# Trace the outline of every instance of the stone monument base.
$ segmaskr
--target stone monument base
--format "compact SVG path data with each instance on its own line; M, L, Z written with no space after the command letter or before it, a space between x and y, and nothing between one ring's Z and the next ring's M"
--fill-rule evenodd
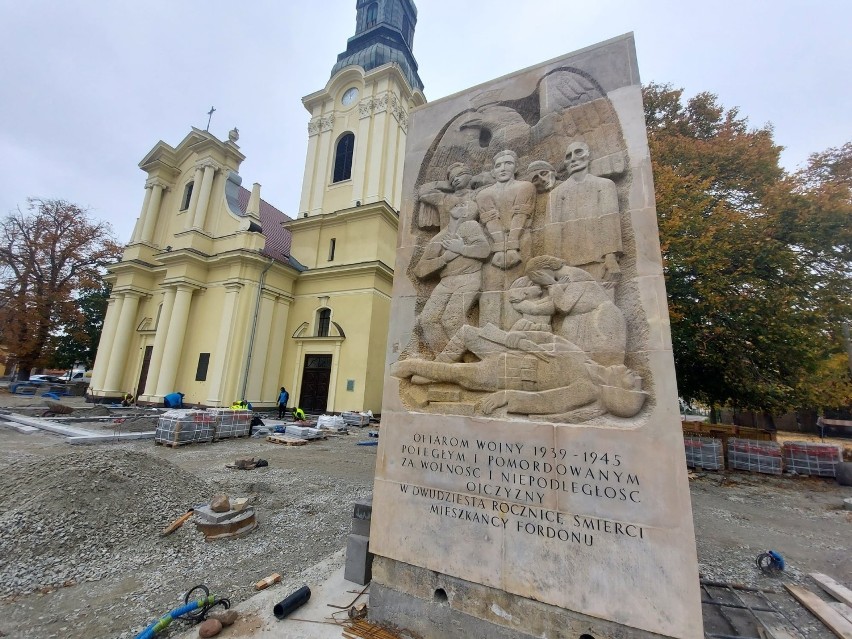
M373 565L369 618L372 623L404 629L419 639L534 639L545 637L552 639L659 639L665 636L578 613L392 559L376 556Z

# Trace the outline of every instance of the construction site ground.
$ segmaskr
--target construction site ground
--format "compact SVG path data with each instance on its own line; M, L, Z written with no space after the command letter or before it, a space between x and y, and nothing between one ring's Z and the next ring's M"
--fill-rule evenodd
M21 639L132 638L157 617L181 604L186 590L203 583L260 622L226 629L221 636L249 637L264 624L263 636L294 636L295 621L280 622L281 634L269 635L274 619L257 598L252 584L275 571L283 576L283 582L262 593L262 601L283 599L297 583L317 588L339 568L351 523L353 502L370 494L377 448L356 445L367 438L367 428L297 447L272 444L256 437L170 448L147 440L70 446L63 437L41 431L25 434L8 427L0 429L0 635ZM797 583L819 592L808 573L820 572L852 587L852 511L845 510L843 500L852 497L852 489L827 478L775 476L736 472L697 472L690 480L700 573L704 579L779 592L769 595L807 639L827 639L833 636L823 624L785 594L782 583ZM159 531L181 514L221 493L249 498L257 513L259 528L243 538L207 543L191 521L166 538ZM132 418L126 409L94 421L95 413L105 413L75 398L63 401L74 407L75 425L108 433L151 429L156 415ZM0 389L0 409L36 416L46 409L40 398L12 396ZM756 555L770 548L782 553L787 565L779 576L764 576L755 565ZM240 457L263 457L270 465L249 471L226 468ZM162 636L176 637L187 625L177 621ZM737 634L722 625L709 629L719 634ZM705 623L715 615L714 606L705 606Z

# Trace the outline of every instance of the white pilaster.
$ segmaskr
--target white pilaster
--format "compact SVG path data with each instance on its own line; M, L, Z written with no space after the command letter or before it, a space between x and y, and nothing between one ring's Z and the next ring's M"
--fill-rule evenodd
M179 389L174 388L177 375L177 371L181 358L193 290L190 286L183 285L177 285L169 329L166 337L164 349L156 391L156 396L163 396Z
M149 243L152 242L154 233L160 210L163 192L169 187L164 181L157 178L152 178L146 183L146 187L150 185L152 189L152 192L147 209L140 239L141 242Z
M162 308L156 328L156 331L149 368L148 377L146 381L146 390L144 394L152 400L163 399L155 396L161 369L165 344L169 329L176 292L175 288L165 288L164 297Z
M193 227L200 230L204 230L212 189L213 179L216 171L221 167L211 160L205 160L200 165L203 169L203 176L201 184L201 189L193 221Z
M212 359L208 377L210 381L208 389L206 402L208 406L226 406L230 404L223 396L233 340L234 318L239 294L242 284L236 283L225 284L226 292L222 312L218 337L215 350L212 354Z
M188 208L186 213L185 228L188 231L193 225L195 216L197 209L201 188L204 170L202 166L196 166L193 183L193 187Z
M111 351L103 390L107 392L123 392L121 385L124 378L126 364L138 308L139 294L132 292L126 292L118 321Z
M124 301L124 295L115 295L109 301L95 362L90 387L92 391L99 391L103 390L110 358L113 347L118 321Z
M146 183L145 189L145 193L142 208L136 222L130 241L131 244L138 242L141 236L152 193L152 187Z

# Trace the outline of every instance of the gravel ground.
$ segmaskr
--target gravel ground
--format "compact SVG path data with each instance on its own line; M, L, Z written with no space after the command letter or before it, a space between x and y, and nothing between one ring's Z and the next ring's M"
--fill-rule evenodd
M253 583L275 571L292 578L343 547L350 529L353 501L370 494L376 448L356 446L363 432L297 447L283 447L252 438L177 448L155 446L151 441L71 447L52 435L22 435L3 428L0 452L0 633L20 639L133 637L158 616L182 603L182 593L200 582L237 603L254 594ZM208 501L218 493L249 497L256 510L259 527L244 538L207 543L190 521L165 539L157 535L167 524L193 506ZM264 457L270 466L249 471L226 469L237 457Z
M59 437L41 433L26 435L0 428L0 633L20 639L130 638L164 612L182 603L182 593L200 582L237 603L255 594L251 584L273 572L298 581L303 572L343 547L351 524L352 502L370 493L377 449L355 445L366 434L361 431L300 447L282 447L254 438L175 448L156 446L150 441L70 447ZM827 639L832 636L822 624L784 594L781 581L801 583L818 592L806 573L822 572L852 586L852 512L842 509L842 499L852 496L852 490L827 479L779 477L738 473L698 473L690 482L701 574L704 578L783 592L773 597L809 639ZM257 512L259 528L242 539L206 543L191 521L167 538L157 536L164 526L194 505L207 502L218 493L249 497ZM756 554L771 548L783 554L789 566L780 578L763 576L754 565ZM267 458L270 466L249 471L226 469L237 457Z

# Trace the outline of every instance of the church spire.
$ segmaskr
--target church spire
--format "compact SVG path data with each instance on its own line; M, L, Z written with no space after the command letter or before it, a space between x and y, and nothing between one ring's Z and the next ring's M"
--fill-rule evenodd
M332 69L332 76L345 67L353 65L361 66L366 72L388 63L394 63L399 66L412 89L423 92L423 85L417 72L418 65L412 53L414 32L417 18L417 10L412 0L356 0L356 34L347 41L347 50L338 55L338 60Z

